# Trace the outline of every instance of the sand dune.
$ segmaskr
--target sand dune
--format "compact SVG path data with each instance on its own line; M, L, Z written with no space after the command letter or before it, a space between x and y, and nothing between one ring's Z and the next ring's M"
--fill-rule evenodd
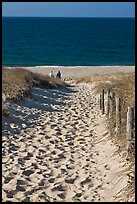
M100 114L99 109L98 98L93 94L91 86L84 84L76 87L64 89L60 89L46 90L38 88L33 88L31 98L26 98L19 104L10 103L10 115L8 119L3 119L2 154L3 154L2 163L2 198L3 202L13 201L22 202L26 201L29 202L63 202L69 202L114 201L127 201L126 195L122 193L122 189L127 185L128 178L126 173L125 162L117 152L117 148L114 143L109 137L109 133L105 125L106 121L105 117Z

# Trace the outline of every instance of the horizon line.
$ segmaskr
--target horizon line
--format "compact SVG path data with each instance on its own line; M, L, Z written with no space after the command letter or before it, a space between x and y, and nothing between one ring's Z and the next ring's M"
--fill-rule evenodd
M20 17L24 18L22 17L27 18L25 17L30 18L28 17L32 18L30 17L38 18L36 17L41 18L135 18L135 16L128 16L130 17L124 16L105 16L107 17L103 16L97 16L99 17L89 16L90 17L83 16L79 17L81 16L77 17L79 16L76 17L76 16L69 17L71 16L1 16L4 17Z

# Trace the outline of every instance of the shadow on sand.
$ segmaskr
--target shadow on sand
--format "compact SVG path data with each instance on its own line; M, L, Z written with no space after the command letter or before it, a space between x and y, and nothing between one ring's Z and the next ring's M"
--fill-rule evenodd
M68 103L70 95L75 92L74 87L70 87L57 89L41 89L43 88L34 87L31 92L31 96L30 97L26 97L19 103L14 103L12 102L8 103L9 109L9 117L7 118L3 118L2 123L3 134L4 133L13 134L20 134L22 129L22 124L25 124L27 128L30 127L34 127L39 117L46 112L46 113L50 114L52 112L59 112L62 110L59 110L58 106L65 106L67 102ZM11 129L11 124L13 124L13 126Z

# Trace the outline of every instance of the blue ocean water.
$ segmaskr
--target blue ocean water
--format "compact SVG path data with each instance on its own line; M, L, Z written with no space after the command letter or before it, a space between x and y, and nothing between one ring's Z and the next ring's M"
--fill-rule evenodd
M2 66L42 66L46 65L69 66L93 66L123 65L135 65L135 18L58 18L36 17L2 17Z

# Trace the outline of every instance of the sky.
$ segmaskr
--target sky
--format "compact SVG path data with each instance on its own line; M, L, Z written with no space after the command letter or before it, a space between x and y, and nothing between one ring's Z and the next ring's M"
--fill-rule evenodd
M24 16L32 17L30 16L41 17L135 17L135 3L133 2L2 2L2 16L10 16L14 17L15 16L19 16L26 17Z

